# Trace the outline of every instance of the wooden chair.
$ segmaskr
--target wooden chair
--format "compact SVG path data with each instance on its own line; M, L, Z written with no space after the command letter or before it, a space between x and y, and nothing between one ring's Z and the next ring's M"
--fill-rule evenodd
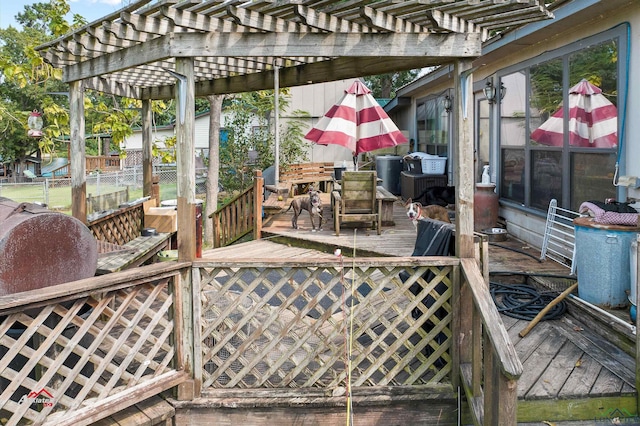
M340 236L340 223L365 223L370 222L372 228L376 228L379 236L381 233L381 220L382 200L376 198L377 177L375 171L359 171L355 172L346 172L342 173L341 191L333 191L334 213L334 227L336 235Z

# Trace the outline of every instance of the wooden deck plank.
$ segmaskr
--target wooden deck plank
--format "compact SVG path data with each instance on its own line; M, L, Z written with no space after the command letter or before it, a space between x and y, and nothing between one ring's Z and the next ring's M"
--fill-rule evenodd
M590 332L586 326L578 329L579 331L569 328L565 322L555 326L558 331L573 342L573 343L599 362L604 367L630 385L635 387L635 361L628 355L600 337Z
M100 275L115 272L134 267L139 266L152 257L158 252L164 249L168 246L171 237L171 233L159 233L158 235L146 237L141 236L121 246L126 250L115 251L111 254L101 256L98 260L96 272L96 275Z
M124 409L118 412L111 416L111 419L119 425L124 426L132 425L147 426L153 426L151 420L145 413L141 411L134 405Z
M151 421L153 425L164 424L175 416L175 408L167 401L159 396L156 396L136 404L136 407L143 412Z
M553 398L557 397L567 379L576 368L576 365L583 355L585 353L570 341L566 341L563 346L528 393L526 398L536 399L549 398Z
M511 331L517 335L512 341L514 343L518 356L523 363L529 359L529 358L536 350L549 336L549 331L550 327L549 322L542 322L535 327L524 339L518 336L520 329L519 327L514 327ZM509 333L509 334L511 338L511 333ZM524 320L522 323L525 324Z
M543 374L546 368L551 362L567 339L561 335L555 328L551 328L550 332L547 334L547 338L537 347L527 359L523 361L523 373L518 381L518 395L527 399L529 391Z
M606 368L602 368L589 394L589 395L593 397L597 396L618 395L621 393L623 382L622 380L609 370Z
M167 401L159 396L154 396L118 412L111 416L93 423L95 425L143 426L166 425L175 415L175 408Z
M572 373L566 380L564 385L558 394L558 397L563 398L583 397L589 394L602 368L603 368L601 364L587 354L583 354L580 360L580 365L573 369Z

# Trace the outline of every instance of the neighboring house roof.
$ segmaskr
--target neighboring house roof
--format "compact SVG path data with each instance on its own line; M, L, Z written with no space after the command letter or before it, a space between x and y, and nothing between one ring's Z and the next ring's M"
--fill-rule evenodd
M44 175L52 173L53 171L65 166L68 165L68 158L54 158L50 161L47 161L42 165L41 170L41 174Z

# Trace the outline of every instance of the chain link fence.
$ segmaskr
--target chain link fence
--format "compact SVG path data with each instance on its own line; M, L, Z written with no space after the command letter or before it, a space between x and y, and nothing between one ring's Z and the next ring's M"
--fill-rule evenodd
M50 179L38 178L31 182L23 183L4 182L0 184L0 197L5 197L17 202L26 202L44 204L54 209L66 210L71 208L71 178L58 178ZM132 167L117 172L91 173L86 176L86 191L87 195L97 196L119 191L128 187L133 200L142 196L143 180L142 167ZM175 166L159 165L154 167L153 174L159 176L160 192L160 200L177 199L177 172ZM206 194L206 168L198 168L196 172L196 194Z

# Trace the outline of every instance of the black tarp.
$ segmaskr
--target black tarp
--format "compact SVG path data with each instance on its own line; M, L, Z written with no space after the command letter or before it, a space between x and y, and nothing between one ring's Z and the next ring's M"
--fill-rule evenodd
M412 256L451 256L455 254L454 225L430 219L422 219L418 221L417 234L414 249ZM427 309L435 303L437 297L431 292L422 302ZM445 308L440 308L435 311L434 316L439 320L444 319L448 313ZM435 292L439 295L447 291L447 286L444 282L440 282L435 287ZM434 339L438 345L444 344L447 338L445 333L441 332ZM422 289L419 283L415 283L410 288L411 293L418 295ZM426 320L422 327L428 333L435 325L431 320ZM414 319L418 319L422 314L422 310L416 307L411 314ZM430 281L434 278L434 274L429 271L423 277L426 282ZM434 362L436 367L440 368L444 367L445 361L440 358ZM428 344L425 349L426 355L430 356L434 349ZM408 275L400 278L404 280L408 279Z

